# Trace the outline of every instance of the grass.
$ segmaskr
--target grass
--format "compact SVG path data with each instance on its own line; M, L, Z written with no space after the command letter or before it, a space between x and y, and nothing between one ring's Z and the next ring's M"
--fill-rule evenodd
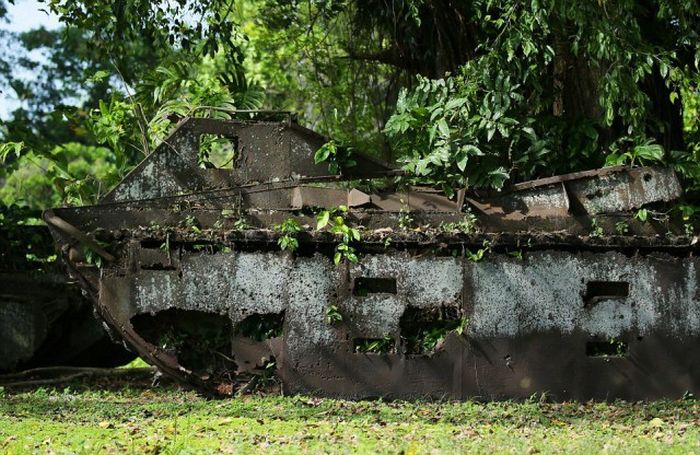
M700 402L692 400L639 403L541 403L536 400L521 403L507 402L486 403L349 401L278 395L250 395L228 400L212 401L173 386L150 388L142 385L92 383L87 388L80 384L62 390L41 389L25 392L0 391L0 454L41 453L181 453L217 452L232 453L326 453L330 452L393 453L536 453L556 452L579 453L607 452L618 453L700 453Z
M117 368L122 369L144 368L147 368L152 367L142 359L140 357L136 357L136 358L127 364Z

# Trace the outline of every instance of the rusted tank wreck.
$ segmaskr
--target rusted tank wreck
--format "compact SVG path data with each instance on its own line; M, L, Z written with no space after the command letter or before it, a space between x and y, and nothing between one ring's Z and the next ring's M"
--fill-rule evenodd
M668 398L700 392L700 314L697 245L670 217L632 218L638 208L665 208L683 196L679 181L671 169L615 167L525 182L498 193L459 192L454 201L433 188L375 189L369 183L396 175L397 171L373 159L355 155L357 165L331 176L326 163L314 164L314 154L326 139L289 121L273 122L188 118L181 121L169 137L95 206L51 209L43 214L64 258L113 333L146 360L165 372L206 392L225 395L235 391L236 376L263 371L274 361L275 373L287 391L353 398L372 397L408 398L427 397L502 399L546 393L555 399ZM212 136L229 140L228 168L215 168L199 150Z

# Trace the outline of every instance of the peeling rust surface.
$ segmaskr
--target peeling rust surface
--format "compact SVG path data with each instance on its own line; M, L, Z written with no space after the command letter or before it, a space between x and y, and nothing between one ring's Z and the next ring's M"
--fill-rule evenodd
M63 255L106 323L146 360L171 375L212 394L232 392L237 377L265 373L273 363L286 391L355 398L376 397L522 398L546 391L554 399L677 398L687 392L700 393L700 301L698 287L697 239L686 237L677 221L660 215L643 224L631 217L639 207L660 207L683 196L676 176L670 169L618 167L520 183L499 194L460 191L456 201L431 188L349 189L342 181L396 175L395 169L358 155L358 166L339 176L327 175L326 166L313 164L313 153L326 140L291 123L223 121L186 118L171 136L96 206L50 210L45 216ZM327 231L315 232L315 212L341 205L349 207L344 222L360 229L362 240L354 243L360 262L334 264L333 257L340 238ZM200 168L196 159L200 134L217 134L236 139L237 148L233 170ZM302 226L296 252L280 251L277 242L281 235L272 226L292 217ZM98 241L107 244L100 269L80 255L80 246ZM615 228L622 221L628 229L622 236ZM593 218L601 231L591 232ZM477 217L468 222L468 207Z
M501 216L507 219L519 220L527 218L543 218L566 217L572 214L594 216L602 214L629 212L646 204L672 201L681 197L682 189L672 169L668 168L629 168L621 166L594 171L582 172L532 181L514 185L511 192L493 197L480 200L471 198L467 200L483 214Z

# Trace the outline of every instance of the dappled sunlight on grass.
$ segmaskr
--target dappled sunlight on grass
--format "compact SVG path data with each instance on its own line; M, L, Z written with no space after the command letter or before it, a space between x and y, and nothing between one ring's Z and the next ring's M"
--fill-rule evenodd
M691 453L700 451L700 404L695 400L642 403L541 403L535 400L518 403L348 401L316 398L249 395L227 400L207 400L193 392L174 388L136 389L127 386L116 391L67 389L61 390L39 389L31 392L12 394L5 391L0 403L0 453L23 453L50 449L59 452L211 452L346 452L351 451L397 453L509 451L513 452L560 451L587 453L604 450L615 452L665 452Z
M133 360L127 364L119 367L119 368L123 369L142 368L148 368L151 366L139 357L138 357Z

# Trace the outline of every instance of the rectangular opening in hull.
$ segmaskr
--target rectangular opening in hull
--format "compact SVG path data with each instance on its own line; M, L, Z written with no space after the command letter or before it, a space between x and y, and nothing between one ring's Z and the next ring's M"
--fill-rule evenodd
M254 314L244 319L235 326L234 330L234 335L245 337L259 342L282 336L284 324L284 311L277 313Z
M624 281L590 281L586 283L586 291L584 297L585 306L592 305L602 300L619 299L623 299L629 296L629 283Z
M626 356L628 352L628 346L626 342L614 339L606 341L590 341L586 343L586 355L589 357L598 357L605 358L612 357L621 358Z
M408 354L426 354L431 353L440 348L449 333L456 330L461 334L464 330L468 321L464 316L460 306L448 306L421 308L417 308L409 306L405 310L400 319L400 334L402 351Z
M353 291L353 295L361 297L367 296L369 294L376 293L397 294L396 278L389 278L359 277L354 279Z
M234 162L238 152L238 137L213 134L202 134L200 137L199 160L201 167L209 169L226 169L230 170L234 168Z

